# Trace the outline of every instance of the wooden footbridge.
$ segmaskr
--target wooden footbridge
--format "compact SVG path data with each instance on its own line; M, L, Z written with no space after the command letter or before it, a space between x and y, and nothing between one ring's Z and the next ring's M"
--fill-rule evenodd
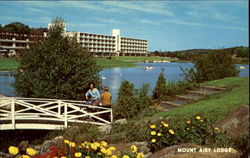
M72 125L77 125L86 123L98 125L104 125L113 123L113 118L112 109L98 106L87 105L85 101L63 100L51 99L31 98L9 97L0 98L0 130L28 129L58 130L66 128Z

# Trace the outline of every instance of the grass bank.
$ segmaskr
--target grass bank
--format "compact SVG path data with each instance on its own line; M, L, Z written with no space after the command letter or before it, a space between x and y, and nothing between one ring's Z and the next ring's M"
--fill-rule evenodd
M0 71L5 71L16 70L18 67L18 63L16 59L14 58L0 58Z
M177 58L163 57L158 57L142 56L118 56L116 57L112 57L113 59L121 61L130 62L142 62L146 60L151 61L156 61L154 60L160 61L164 60L173 61L171 62L175 61L179 61L178 60Z
M103 68L123 67L134 67L136 66L136 62L142 62L146 60L150 61L157 60L163 60L176 61L178 60L174 58L158 57L151 57L141 56L143 57L135 56L120 56L116 57L112 57L112 59L100 58L94 58L95 61L96 59L97 64ZM0 58L0 71L7 71L16 70L18 67L18 61L14 58Z
M96 61L98 65L102 67L102 68L106 68L121 67L132 67L136 66L136 63L130 62L119 60L110 59L102 58L95 58Z
M223 85L231 87L233 89L221 93L210 96L207 98L201 101L187 105L183 107L174 109L170 111L157 113L155 116L164 116L179 117L188 118L196 114L200 114L217 120L222 119L225 115L234 110L238 107L242 105L249 104L249 78L247 77L232 77L223 79L219 80L215 80L210 82L203 83L202 85L207 85L214 86Z

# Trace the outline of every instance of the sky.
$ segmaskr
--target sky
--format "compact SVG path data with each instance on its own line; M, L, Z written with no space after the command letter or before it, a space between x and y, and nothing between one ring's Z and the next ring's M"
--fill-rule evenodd
M67 23L67 31L86 32L107 35L112 35L112 29L121 29L121 37L126 37L144 39L148 40L148 51L171 51L191 49L218 49L239 46L249 46L249 41L248 0L219 0L215 1L209 0L178 1L172 0L158 1L144 1L140 0L136 1L109 1L106 0L102 1L0 1L0 24L5 25L14 22L20 22L34 28L41 27L47 27L54 17L62 17Z

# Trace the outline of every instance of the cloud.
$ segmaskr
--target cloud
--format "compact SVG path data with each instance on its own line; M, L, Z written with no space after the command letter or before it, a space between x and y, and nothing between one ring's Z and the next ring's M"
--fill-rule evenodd
M188 10L186 13L190 18L199 19L211 19L220 21L225 22L237 22L237 17L231 12L224 12L226 11L222 8L236 8L234 7L230 6L235 4L234 3L229 1L227 2L219 1L215 2L203 1L202 2L198 2L190 5L185 5Z
M94 19L100 22L108 23L119 24L126 24L122 21L116 20L115 19L101 18L96 18Z
M152 20L144 19L139 19L141 20L137 20L138 22L146 24L158 25L162 24L160 23Z
M200 27L206 27L210 28L223 29L235 30L242 31L248 31L248 29L244 27L232 26L211 24L207 24L199 22L185 21L187 20L179 19L167 19L163 20L164 22L169 23L183 25L195 26Z
M161 2L141 2L135 3L131 2L119 1L104 1L103 4L106 5L110 6L115 7L126 9L139 11L148 13L152 13L164 15L169 16L174 16L173 12L169 11L166 7L163 7L163 4L157 4Z
M73 23L68 24L69 27L77 28L84 27L103 27L107 25L103 24L91 23L83 23L79 24Z
M126 11L125 10L121 11L120 9L108 7L100 4L100 3L85 1L61 1L61 4L59 5L67 7L69 6L77 8L82 8L92 10L100 11L105 12L109 12L122 14L126 14Z

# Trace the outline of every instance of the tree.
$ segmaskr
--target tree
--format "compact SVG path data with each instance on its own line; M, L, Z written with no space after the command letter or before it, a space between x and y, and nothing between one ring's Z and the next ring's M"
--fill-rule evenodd
M13 86L15 87L18 94L24 97L34 97L66 99L74 99L81 100L83 97L83 93L87 91L89 83L92 82L98 87L101 81L98 73L100 70L95 61L91 57L87 50L83 49L79 43L77 43L76 39L64 35L63 27L62 23L65 21L61 18L57 18L53 21L54 25L49 30L47 37L40 41L35 42L28 50L21 52L19 58L20 64L19 68L24 70L24 72L20 72L15 75L16 81Z
M163 74L164 69L162 69L162 71L159 76L154 90L153 91L153 98L156 99L162 100L165 99L165 95L166 91L165 92L166 88L166 80L164 76L164 72Z
M189 69L182 69L184 72L186 80L190 82L195 82L200 83L205 81L209 81L223 78L228 77L237 76L239 72L236 68L236 66L233 62L233 60L231 54L226 51L228 50L221 50L219 51L214 51L197 57L195 61L194 62L194 67L193 67Z
M19 22L14 22L9 24L8 24L4 26L4 31L7 32L15 33L20 34L29 34L30 32L29 26Z
M135 94L134 84L129 82L129 81L126 80L122 82L120 88L119 88L117 104L114 108L114 113L116 118L131 118L135 116L136 116L137 108L136 108L137 106Z

